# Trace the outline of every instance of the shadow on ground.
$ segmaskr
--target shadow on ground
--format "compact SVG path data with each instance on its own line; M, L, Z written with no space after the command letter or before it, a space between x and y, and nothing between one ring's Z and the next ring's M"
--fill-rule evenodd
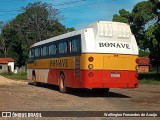
M130 96L128 96L121 94L113 92L110 92L106 93L108 92L104 93L94 92L90 89L70 89L72 90L68 93L66 94L82 97L104 97L113 98L111 97L116 98L130 98ZM55 91L59 91L59 87L55 85L43 83L42 83L38 86L36 87L40 87L50 89ZM34 82L30 82L27 84L31 85L34 85Z

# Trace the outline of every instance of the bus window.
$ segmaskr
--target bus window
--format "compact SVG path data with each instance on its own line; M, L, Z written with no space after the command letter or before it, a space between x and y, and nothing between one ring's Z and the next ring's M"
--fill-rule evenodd
M29 58L33 58L34 56L34 49L33 49L31 50L30 50L29 54Z
M72 51L71 46L71 41L69 41L68 44L68 49L70 53Z
M67 53L68 49L67 44L67 42L64 42L64 53Z
M58 48L59 46L59 51L60 55L62 53L64 53L65 49L64 51L64 46L63 41L62 43L59 43Z
M74 38L76 39L73 39L71 44L72 52L78 52L79 50L79 45L78 38Z
M47 54L47 47L45 46L43 47L42 48L42 56L46 56Z
M59 53L62 54L67 53L68 49L67 46L67 42L63 42L59 43Z
M55 44L53 44L49 46L49 55L55 55L56 53L56 51L57 49Z
M39 57L40 55L40 48L36 48L35 51L35 57Z

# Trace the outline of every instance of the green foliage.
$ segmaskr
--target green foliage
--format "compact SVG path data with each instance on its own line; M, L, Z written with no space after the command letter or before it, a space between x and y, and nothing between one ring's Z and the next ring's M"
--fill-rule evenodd
M125 10L126 9L123 9L119 10L119 15L115 14L115 16L114 14L112 20L117 22L121 22L128 23L129 25L131 18L131 13L130 12Z
M146 23L156 17L156 16L153 11L154 11L155 7L156 6L149 1L143 1L138 3L134 6L134 7L132 11L133 20L134 24L139 25L139 27L144 27Z
M139 57L149 57L150 53L151 52L147 51L139 50Z
M143 51L149 50L150 52L149 58L157 60L160 59L160 21L160 1L158 0L150 0L146 1L143 1L136 4L131 12L129 12L123 9L120 10L118 16L117 14L113 15L113 21L117 21L122 22L129 23L131 27L131 29L136 38L138 45L141 51L140 52L140 56L146 55L146 53L143 54L142 50Z
M27 73L25 72L20 72L16 74L14 73L6 73L0 74L3 76L9 79L18 80L26 80L27 78Z
M52 37L69 32L74 30L74 28L67 28L59 22L59 21L63 19L63 17L60 13L58 9L53 8L52 5L45 3L39 2L35 2L37 3L32 3L27 6L28 7L23 8L23 12L16 17L16 18L4 25L0 24L0 31L2 31L0 34L0 40L3 49L0 49L2 56L7 57L11 57L16 60L16 66L20 67L25 65L28 58L29 47L36 42L38 42L49 38Z
M140 84L160 84L160 73L140 73L139 76L139 80Z

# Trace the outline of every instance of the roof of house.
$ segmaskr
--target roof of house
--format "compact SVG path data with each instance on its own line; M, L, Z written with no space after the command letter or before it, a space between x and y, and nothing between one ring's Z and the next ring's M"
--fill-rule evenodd
M3 64L8 64L10 62L14 62L15 60L11 58L0 58L0 63Z
M138 60L139 58L138 65L149 65L150 63L150 59L147 57L139 57Z

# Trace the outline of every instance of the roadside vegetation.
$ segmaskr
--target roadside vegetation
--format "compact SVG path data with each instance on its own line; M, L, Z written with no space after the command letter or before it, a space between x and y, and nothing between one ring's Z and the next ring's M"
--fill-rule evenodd
M140 73L139 76L139 83L142 84L160 84L160 73L150 72L148 73Z
M14 73L6 73L0 74L1 75L9 79L20 80L26 80L27 78L27 73L25 72L20 72L16 74Z

